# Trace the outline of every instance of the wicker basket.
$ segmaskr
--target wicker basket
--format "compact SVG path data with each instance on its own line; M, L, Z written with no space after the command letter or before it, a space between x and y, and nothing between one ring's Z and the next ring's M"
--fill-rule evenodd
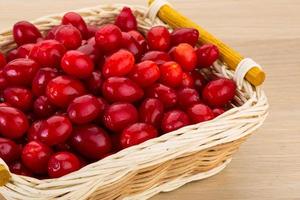
M232 103L233 108L211 121L188 126L135 146L131 147L85 167L78 171L57 179L40 180L33 178L10 174L10 180L0 190L1 194L8 199L30 200L47 199L100 199L104 200L115 199L146 199L160 192L165 192L173 190L189 182L206 178L220 172L231 160L232 155L236 152L241 143L262 124L267 115L268 101L261 88L252 86L249 82L244 80L239 86L236 97ZM83 16L87 23L99 25L113 22L116 16L124 5L114 5L112 6L100 6L76 11ZM151 20L147 16L147 7L130 6L134 11L138 21L139 29L144 32L154 25L163 24L158 18ZM59 23L63 14L39 18L34 23L43 33ZM0 32L0 51L5 52L15 47L11 31ZM234 72L228 69L225 64L218 62L212 68L212 72L219 76L234 78ZM0 158L0 163L8 170L4 162ZM0 179L5 179L4 174L2 170Z

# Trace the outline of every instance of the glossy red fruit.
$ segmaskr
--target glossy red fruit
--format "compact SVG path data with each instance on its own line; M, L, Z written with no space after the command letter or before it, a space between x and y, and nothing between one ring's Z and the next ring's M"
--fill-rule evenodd
M53 68L41 68L35 75L32 81L32 89L31 87L32 93L36 96L40 96L45 94L47 83L48 85L48 82L57 76L58 76L58 72L57 69Z
M96 47L95 46L93 43L88 43L86 44L81 46L76 50L79 51L85 54L86 55L88 55L93 62L93 63L97 64L98 63L104 62L104 56L100 49ZM91 41L94 41L94 39L92 38L93 40Z
M200 104L195 104L188 108L187 111L188 115L193 123L199 123L201 122L210 120L214 118L214 114L211 109L207 106L203 104L199 103Z
M144 55L141 59L141 61L144 61L149 60L154 62L158 65L160 65L166 62L171 61L171 59L169 55L165 52L159 51L150 51L145 54Z
M39 96L34 102L33 106L33 110L35 115L40 118L45 118L50 116L55 113L56 109L56 108L50 101L46 96Z
M98 27L94 25L87 25L88 32L87 37L87 39L89 39L95 36L95 34L98 29Z
M1 104L0 102L0 107L11 107L11 105L10 104L6 102L2 102Z
M195 81L190 73L184 72L183 72L181 85L179 86L193 88L195 87Z
M33 122L28 130L27 135L27 139L29 142L32 141L37 141L38 139L38 135L37 135L43 121L37 121Z
M94 121L98 122L98 120L101 124L103 121L103 117L105 109L106 109L109 105L105 99L101 97L99 97L97 98L100 104L99 109L100 107L100 112L97 119Z
M10 53L9 51L6 57L6 61L9 62L18 58L17 51L17 49L13 49L15 50L11 50Z
M40 142L36 141L32 141L30 142L24 146L22 153L22 161L24 165L34 173L37 174L43 174L47 172L47 170L48 162L52 153L52 150L46 145Z
M84 95L74 99L70 104L67 111L70 119L73 123L80 124L84 124L90 122L91 122L96 119L99 115L101 111L100 105L101 107L101 105L97 98L91 95Z
M207 84L203 90L202 94L203 100L209 104L209 105L214 106L220 107L223 106L234 98L236 91L236 86L235 82L229 79L223 78L222 78L215 80L211 81Z
M132 104L126 103L115 103L111 105L105 110L104 117L104 123L107 128L113 131L117 132L121 131L128 126L138 121L138 113L136 109Z
M57 152L50 157L48 164L48 174L50 178L58 178L80 169L81 165L80 161L77 156L69 152Z
M128 51L122 49L117 52L113 54L109 57L106 60L102 70L102 74L107 78L114 76L123 76L127 74L131 71L134 66L135 59L134 58L133 54Z
M1 91L7 87L8 83L6 79L6 77L3 70L1 68L0 71L0 91Z
M162 129L165 133L173 131L190 124L190 121L188 115L184 112L180 110L172 110L164 114L162 121L161 127Z
M182 43L177 46L171 54L173 58L178 64L182 66L183 70L189 72L195 69L197 65L197 56L192 46L186 43Z
M17 109L12 107L0 107L0 135L10 139L14 139L21 138L25 133L29 127L29 123L24 113Z
M137 60L139 60L143 53L144 53L144 49L143 48L138 41L135 40L129 33L123 32L122 33L122 48L126 49L132 53Z
M98 71L94 71L90 77L86 80L86 86L89 92L90 92L95 95L99 95L101 94L101 90L102 86L104 79L103 81L102 73Z
M58 76L50 81L47 85L46 90L46 95L53 104L60 107L65 107L75 98L79 96L81 96L85 93L85 89L82 83L79 81L70 77L66 76Z
M82 17L78 14L74 12L69 12L65 14L62 19L62 24L67 25L71 24L71 25L75 27L81 32L82 38L87 38L88 34L88 29L86 24Z
M122 38L122 34L120 29L115 25L111 24L107 24L99 28L95 35L95 38L96 44L99 48L104 50L106 52L112 52L119 49L121 46Z
M19 86L30 85L35 75L39 69L39 65L33 60L24 58L20 58L10 62L4 67L3 71L7 81L8 81L9 85Z
M171 44L172 46L176 46L182 43L187 43L194 47L197 43L199 38L199 33L197 29L191 28L177 28L179 29L175 29L171 34Z
M96 160L103 158L106 154L110 152L112 148L111 140L107 133L101 128L94 125L84 125L86 126L81 126L76 128L73 132L71 140L72 147L83 156L89 159Z
M195 71L195 70L191 72L191 75L194 80L195 88L200 92L201 92L206 84L205 78L204 78L202 74L197 71Z
M80 32L78 29L71 25L62 25L56 30L55 35L55 39L64 45L66 49L71 50L76 49L80 46L82 41L82 37Z
M205 44L197 49L196 52L198 60L198 66L201 67L210 67L219 57L219 51L217 47L217 46L210 44Z
M80 78L85 78L90 77L94 69L94 65L90 57L79 51L71 50L72 51L68 51L63 57L61 61L61 66L64 71L68 74L75 77Z
M135 123L124 129L120 137L121 144L123 148L126 148L135 145L139 144L148 140L154 138L158 136L158 132L157 131L152 125L144 123Z
M183 73L181 66L178 63L171 61L161 64L159 68L161 73L160 79L161 83L171 87L176 87L180 85L182 81L182 77Z
M156 127L159 127L163 116L164 111L164 107L161 101L157 99L153 98L146 98L142 103L139 108L139 113L140 121L149 124L151 124Z
M6 59L4 55L4 53L3 55L0 51L0 69L1 69L7 64Z
M11 105L23 111L26 111L30 109L31 108L33 99L31 91L25 88L21 87L7 87L3 92L4 100Z
M35 43L36 42L38 38L42 37L41 33L40 32L32 23L25 21L20 21L15 24L13 28L13 36L15 41L19 46L25 44L31 43Z
M58 26L53 26L47 33L45 37L46 40L51 40L55 39L55 34L58 29L62 26L64 25L56 25Z
M151 61L144 61L135 65L133 69L129 75L129 78L135 82L139 85L143 87L147 87L155 83L160 77L160 70L155 62Z
M156 98L160 100L163 104L165 108L169 108L175 106L177 103L177 95L175 91L171 88L162 84L155 84L151 86L150 86L147 91L147 97L152 98Z
M138 85L134 82L127 78L119 77L110 77L103 83L102 92L105 98L108 100L112 102L135 102L139 100L143 97L144 93L140 86Z
M66 50L64 46L62 44L55 40L43 40L45 41L38 42L32 49L29 55L29 57L37 62L43 67L51 67L49 68L59 67L62 56L65 54Z
M42 122L41 126L38 131L37 135L38 135L39 142L40 141L50 146L63 143L64 142L70 137L72 130L72 125L70 121L67 117L60 115L55 115Z
M4 160L7 164L17 160L20 156L20 151L18 145L13 141L5 138L1 138L0 136L0 158Z
M25 167L20 161L16 161L9 165L10 172L11 172L18 175L25 176L32 176L32 172Z
M220 108L215 108L211 111L214 113L214 117L216 117L224 113L226 111L224 109Z
M162 26L155 26L150 29L147 34L147 39L149 47L152 50L165 51L169 50L170 46L170 41L171 39L170 34L167 28Z
M123 7L123 8L117 17L116 16L115 25L117 25L122 31L127 32L133 30L137 30L137 23L136 19L131 10L129 7Z
M132 30L127 33L129 34L139 43L142 48L143 52L146 52L148 49L148 45L146 40L144 36L139 32L135 30Z
M29 56L29 54L31 50L34 46L34 44L32 43L28 43L30 44L25 44L21 46L17 49L17 54L18 58L28 58Z
M181 107L185 108L189 107L194 104L199 103L201 102L199 94L196 89L189 88L185 87L187 88L182 88L178 89L177 93L178 99L178 103Z

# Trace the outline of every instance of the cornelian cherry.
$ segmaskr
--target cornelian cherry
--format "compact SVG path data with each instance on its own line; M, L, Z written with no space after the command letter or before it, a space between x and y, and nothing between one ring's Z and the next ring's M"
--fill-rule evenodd
M78 51L73 50L69 51L62 57L61 64L62 69L68 74L78 78L85 78L89 77L92 73L94 69L94 65L90 57L79 51Z
M214 114L211 109L207 106L203 104L199 103L200 104L195 104L188 108L187 111L188 115L193 123L199 123L201 122L210 120L214 118Z
M11 105L23 111L26 111L30 109L31 108L33 99L31 91L25 88L21 87L7 87L3 92L4 100Z
M6 61L9 62L14 60L18 58L18 54L16 53L18 53L17 49L12 49L14 50L9 51L6 56Z
M7 87L8 83L5 76L4 72L1 68L0 70L0 91L1 91Z
M214 45L210 44L205 44L197 49L196 52L198 60L198 66L201 67L209 67L217 60L219 56L219 52L218 48Z
M162 121L161 127L162 129L165 133L173 131L190 124L190 121L188 115L184 112L180 110L171 110L164 114Z
M104 79L103 81L102 73L98 71L93 71L91 76L86 80L86 86L89 92L90 92L95 95L99 95L101 94L101 90L102 86Z
M120 137L121 144L123 148L126 148L135 145L139 144L148 140L154 138L158 136L158 132L157 131L152 125L144 123L136 123L124 129Z
M185 87L194 88L195 86L195 81L190 73L186 72L183 72L182 77L182 81L180 86Z
M182 81L182 78L183 72L181 67L178 63L171 61L161 64L159 68L161 73L160 79L161 83L174 88L180 85Z
M29 142L32 141L37 141L38 139L38 135L37 135L43 121L40 120L38 121L33 122L28 130L27 135L27 139Z
M3 55L0 51L0 69L1 69L7 64L6 59L4 55L4 53Z
M88 31L87 35L87 39L89 39L95 36L95 34L98 29L98 27L94 25L87 25L87 29Z
M76 49L80 46L82 41L82 37L80 32L78 29L71 25L62 25L56 30L54 39L58 41L64 45L66 49L71 50Z
M144 55L141 59L141 61L144 61L149 60L154 62L158 65L160 65L166 62L171 61L171 59L169 55L165 52L159 51L148 51L148 52L144 54Z
M132 104L126 103L115 103L111 105L105 110L104 117L104 123L107 128L113 131L117 132L121 131L128 126L138 121L138 113L136 109Z
M68 25L70 24L75 27L81 32L82 38L87 38L88 34L88 29L86 24L82 17L78 14L74 12L69 12L65 14L62 19L62 24L64 25Z
M95 35L95 37L96 45L101 49L102 49L106 52L112 52L120 48L121 46L122 38L122 34L120 29L115 25L111 24L107 24L99 28Z
M110 152L112 148L111 140L107 133L101 128L94 125L86 125L84 126L80 126L74 129L71 139L71 144L73 148L83 156L89 159L96 160L103 158L106 154Z
M49 81L59 75L57 69L53 68L41 68L35 75L32 81L32 89L31 87L32 93L36 96L38 96L45 95L46 87Z
M220 108L215 108L211 111L214 113L214 117L216 117L224 113L226 111L224 109Z
M183 70L189 72L195 69L197 65L197 56L192 46L186 43L181 43L172 51L171 55L176 62L181 66L182 66Z
M25 21L20 21L15 24L13 28L13 36L15 41L19 46L25 44L31 43L35 43L36 42L38 38L42 37L40 32L32 23Z
M160 125L163 115L164 111L164 107L161 101L157 99L153 98L146 98L142 103L139 108L139 113L140 121L149 124L151 124L156 127L160 127Z
M25 44L21 46L17 49L17 54L18 58L28 58L29 54L31 50L34 46L34 44L32 43L28 43L30 44Z
M129 33L123 32L122 33L122 48L126 49L132 53L137 60L139 60L142 55L144 51L144 50L140 43L133 38Z
M172 46L176 46L182 43L187 43L194 47L197 43L199 38L199 33L197 29L191 28L177 28L179 29L175 29L171 34L171 44Z
M148 45L146 40L144 36L139 32L135 30L132 30L127 33L129 34L139 43L142 48L143 52L146 52L148 49Z
M34 102L33 106L33 110L35 115L40 118L45 118L50 116L54 114L56 110L56 107L52 104L48 98L49 97L43 96L39 96Z
M24 146L22 153L22 161L26 167L36 174L43 174L47 173L47 168L49 159L52 154L52 152L51 148L44 144L38 141L32 141L30 142Z
M170 34L167 28L162 26L155 26L150 29L147 34L147 38L148 44L151 50L165 51L169 50L170 46Z
M0 158L4 160L7 164L17 160L20 156L20 151L18 145L13 141L9 139L3 138L0 137Z
M175 106L177 103L177 95L175 91L171 88L162 84L155 84L151 86L150 86L147 91L147 97L152 98L156 98L160 100L163 104L165 108L169 108Z
M178 103L182 108L186 108L189 107L194 104L199 103L201 102L199 94L196 89L189 88L185 87L187 88L180 88L177 92L178 99Z
M194 81L195 88L200 92L202 91L206 84L206 81L202 74L199 72L194 70L194 71L191 72L191 75Z
M127 32L133 30L137 30L137 23L136 19L131 10L129 7L123 7L123 8L117 17L116 16L115 25L116 25L123 31Z
M26 168L22 162L18 161L17 161L15 162L14 162L11 164L9 166L10 171L15 174L25 176L32 176L32 172L28 169Z

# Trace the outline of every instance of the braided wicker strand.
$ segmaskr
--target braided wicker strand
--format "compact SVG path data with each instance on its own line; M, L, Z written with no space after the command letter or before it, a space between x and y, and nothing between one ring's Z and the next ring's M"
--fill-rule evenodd
M43 180L11 174L11 180L0 188L1 194L8 199L22 200L69 199L75 200L80 199L146 199L162 191L170 191L188 182L208 177L222 170L229 162L233 153L236 152L241 143L262 124L267 115L268 103L265 94L260 87L253 87L248 81L243 81L232 104L233 108L213 120L202 123L184 127L180 129L143 143L126 149L87 166L75 172L60 178ZM83 9L76 11L83 16L87 23L99 25L112 22L124 5L109 5ZM153 21L146 16L147 8L135 6L130 6L134 11L138 21L140 31L145 32L153 26L158 25L165 25L157 18ZM59 23L63 14L40 18L34 22L43 33ZM0 51L7 52L15 47L12 36L11 30L0 33ZM223 76L233 79L234 72L230 70L222 63L217 63L212 67L212 72L219 76Z

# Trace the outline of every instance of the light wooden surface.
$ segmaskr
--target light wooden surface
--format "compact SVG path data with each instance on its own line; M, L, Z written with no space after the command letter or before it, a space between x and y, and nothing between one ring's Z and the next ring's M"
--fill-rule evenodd
M191 18L214 34L245 55L253 58L263 66L267 74L267 79L264 86L270 101L270 114L263 127L244 144L228 168L221 173L207 180L191 183L175 191L155 196L152 200L162 200L166 199L181 200L193 199L221 200L300 199L300 11L300 0L253 0L249 1L237 0L169 0L173 5L184 14ZM0 29L11 26L15 22L22 19L30 20L48 14L101 4L112 3L146 4L146 0L41 0L37 1L29 0L0 0Z

